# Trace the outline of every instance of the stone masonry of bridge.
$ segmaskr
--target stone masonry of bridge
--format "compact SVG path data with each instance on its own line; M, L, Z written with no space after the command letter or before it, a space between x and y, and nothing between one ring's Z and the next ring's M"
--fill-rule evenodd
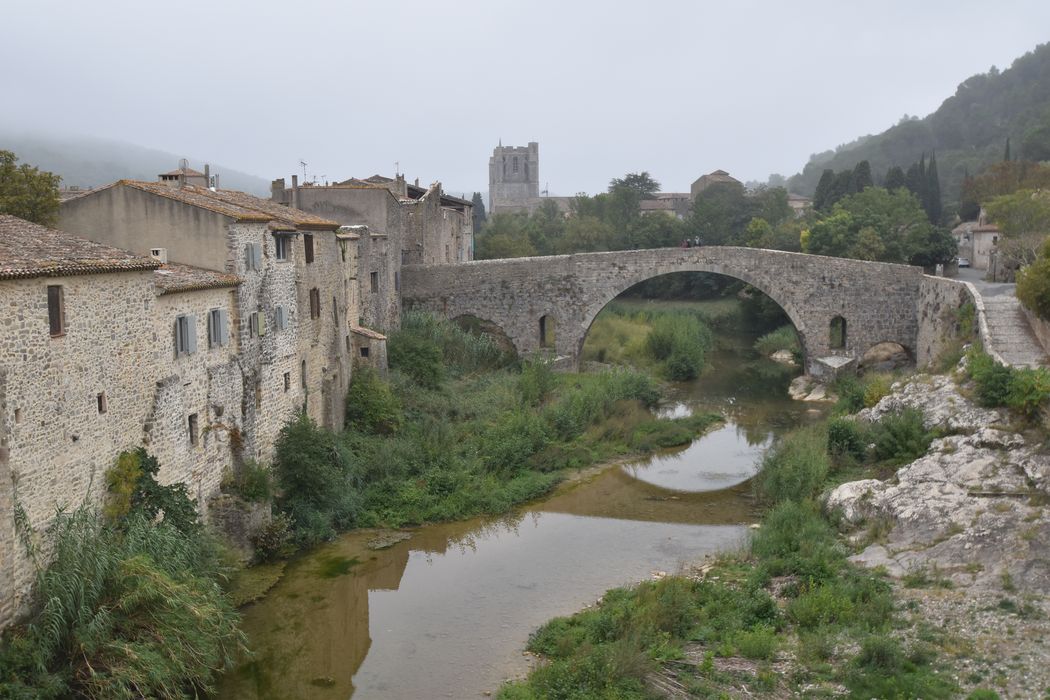
M541 350L541 317L548 329L553 328L554 352L578 368L583 342L594 318L609 301L637 283L668 273L696 271L721 274L744 281L769 296L782 307L799 333L809 373L822 374L827 368L819 359L834 356L857 358L876 343L888 341L902 344L914 357L927 354L919 349L921 306L931 280L917 267L749 248L710 246L609 252L480 261L451 265L407 266L403 269L402 298L406 307L429 310L452 319L468 315L498 325L522 354ZM841 316L846 322L846 347L832 348L830 329L833 318Z

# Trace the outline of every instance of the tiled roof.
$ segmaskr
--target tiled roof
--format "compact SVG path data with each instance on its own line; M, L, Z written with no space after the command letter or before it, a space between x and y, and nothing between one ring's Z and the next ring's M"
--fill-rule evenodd
M167 263L154 271L155 284L160 294L236 286L243 282L240 277L234 274L195 267L181 264Z
M205 174L194 169L188 167L184 168L181 168L161 174L163 176L174 176L183 175L193 177L204 177Z
M386 340L386 336L376 331L363 327L351 325L350 329L351 333L376 340Z
M641 200L639 203L640 210L645 211L654 211L673 210L675 205L674 200L668 199L655 199L651 200Z
M312 229L334 229L338 227L338 223L315 216L309 213L239 191L208 188L187 184L177 188L165 183L122 180L113 185L122 185L228 216L242 222L269 222L274 221L299 228Z
M13 216L0 214L0 279L10 279L75 275L155 269L161 264L152 258L141 257L127 251L97 243L60 231L48 228Z

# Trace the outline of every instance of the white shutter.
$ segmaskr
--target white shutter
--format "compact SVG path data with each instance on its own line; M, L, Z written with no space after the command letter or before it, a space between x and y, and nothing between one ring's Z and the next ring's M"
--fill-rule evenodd
M218 331L218 339L219 345L224 346L229 343L229 333L228 312L224 309L218 309L218 322L219 326Z

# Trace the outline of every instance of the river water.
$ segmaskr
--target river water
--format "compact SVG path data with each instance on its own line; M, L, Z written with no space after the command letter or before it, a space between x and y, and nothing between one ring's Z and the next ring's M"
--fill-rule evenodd
M256 657L223 679L219 698L425 699L482 697L486 691L495 691L504 679L524 675L531 661L522 651L530 633L553 616L569 614L595 601L606 589L679 570L683 565L745 542L748 524L758 519L748 483L762 452L778 434L808 419L811 412L786 398L787 377L750 353L750 337L720 338L726 346L710 354L711 369L698 381L675 386L671 400L662 410L672 415L714 410L726 415L726 423L682 449L668 451L643 461L599 471L505 517L427 526L411 530L411 538L379 552L366 547L371 533L351 533L291 563L282 579L264 598L244 611L244 625Z

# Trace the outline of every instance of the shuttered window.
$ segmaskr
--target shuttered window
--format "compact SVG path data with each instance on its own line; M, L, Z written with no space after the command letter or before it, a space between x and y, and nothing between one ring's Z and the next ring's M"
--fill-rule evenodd
M288 308L284 306L275 306L275 326L278 331L282 331L287 329L289 320Z
M175 352L177 356L194 353L197 349L196 342L196 329L194 316L186 315L178 315L175 320Z
M65 334L63 288L59 285L49 285L47 289L48 311L50 334L53 338Z
M319 318L320 314L320 302L319 291L316 287L310 290L310 306L311 318Z
M208 344L210 348L220 347L228 344L229 340L228 312L224 309L213 309L209 311L208 320Z
M304 242L305 262L309 264L314 261L314 240L312 234L304 234L303 237Z
M262 270L262 245L255 243L248 243L245 247L245 264L246 270Z

